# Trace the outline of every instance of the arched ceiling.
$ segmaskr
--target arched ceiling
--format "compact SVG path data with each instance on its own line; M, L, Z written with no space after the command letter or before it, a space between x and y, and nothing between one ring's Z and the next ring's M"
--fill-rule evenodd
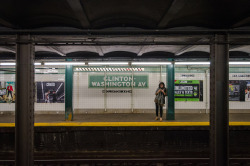
M140 30L164 30L172 28L180 28L184 29L193 28L198 28L203 30L222 29L248 28L250 25L250 0L153 0L38 0L34 1L28 0L23 1L19 0L9 0L7 1L0 1L0 30L44 30L48 29L61 30L66 28L74 30L94 30L113 29L117 28L121 29L132 28ZM209 52L209 45L156 45L152 44L132 45L119 45L119 42L134 41L140 43L149 42L194 42L207 41L210 39L203 36L191 36L193 37L183 36L174 37L168 36L144 36L139 38L131 36L119 37L114 38L110 37L83 38L80 36L67 36L67 41L75 40L96 42L114 42L114 45L68 45L62 46L36 45L35 50L41 56L45 54L65 56L72 55L76 55L81 56L80 52L88 53L93 56L98 55L102 57L113 52L126 52L135 54L138 56L142 56L152 52L167 52L177 56L190 52ZM250 53L250 49L249 45L238 45L236 46L230 46L230 51L236 51ZM11 53L15 53L15 47L11 46L0 46L0 51L1 55ZM48 40L61 41L65 40L65 36L49 36L43 37L39 36L39 40ZM250 39L249 35L246 40Z
M250 25L250 10L249 12L250 4L249 0L166 0L85 0L38 0L34 1L28 0L23 1L17 0L0 1L0 25L11 28L20 29L28 29L46 27L71 27L83 29L95 29L115 27L136 27L146 29L153 29L192 26L210 28L234 28Z

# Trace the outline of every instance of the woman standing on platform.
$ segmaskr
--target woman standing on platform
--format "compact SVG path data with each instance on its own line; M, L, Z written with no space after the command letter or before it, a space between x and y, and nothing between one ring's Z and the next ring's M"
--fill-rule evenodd
M154 120L158 120L159 119L158 116L158 111L160 107L160 122L161 120L162 122L163 108L163 107L165 103L165 96L167 95L167 91L165 87L165 85L162 81L161 83L160 81L159 86L156 91L155 94L156 96L154 102L155 100L156 110L156 119Z

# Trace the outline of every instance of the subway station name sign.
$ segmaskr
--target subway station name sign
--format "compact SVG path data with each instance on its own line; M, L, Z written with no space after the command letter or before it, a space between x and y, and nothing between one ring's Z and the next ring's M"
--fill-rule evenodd
M107 89L108 88L131 88L132 86L135 88L148 88L148 75L134 75L132 78L132 75L106 75L106 77L103 75L89 75L88 79L89 81L88 87L91 88L104 88L106 84Z

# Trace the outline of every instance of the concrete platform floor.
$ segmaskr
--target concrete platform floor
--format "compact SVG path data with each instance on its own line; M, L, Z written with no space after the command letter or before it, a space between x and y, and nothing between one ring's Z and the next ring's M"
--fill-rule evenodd
M145 113L116 113L114 114L109 113L105 114L75 114L74 117L74 121L77 122L155 122L155 114ZM176 120L173 121L176 122L208 122L209 120L209 114L193 114L187 113L189 114L180 113L182 114L176 114ZM36 123L43 122L64 122L64 115L62 114L39 114L35 115L35 121ZM235 114L230 114L230 121L235 122L250 122L250 114L237 114L233 113ZM0 123L14 123L15 121L15 115L1 114L0 117ZM166 120L166 115L163 116L163 121L168 121L170 120Z

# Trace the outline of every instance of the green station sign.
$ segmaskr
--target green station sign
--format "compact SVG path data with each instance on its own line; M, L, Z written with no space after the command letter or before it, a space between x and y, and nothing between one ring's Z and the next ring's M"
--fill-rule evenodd
M104 88L106 84L107 89L108 88L131 88L132 86L135 88L148 88L148 75L133 75L135 76L129 75L105 75L107 76L101 75L96 75L92 74L94 75L89 75L88 80L88 87L91 88Z

